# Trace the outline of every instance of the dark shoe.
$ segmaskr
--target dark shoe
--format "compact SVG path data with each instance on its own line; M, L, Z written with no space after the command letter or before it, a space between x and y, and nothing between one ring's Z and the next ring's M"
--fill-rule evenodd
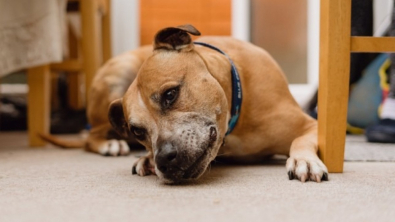
M381 119L377 125L375 125L371 126L366 129L365 134L367 138L368 142L390 143L395 143L395 120L391 119Z

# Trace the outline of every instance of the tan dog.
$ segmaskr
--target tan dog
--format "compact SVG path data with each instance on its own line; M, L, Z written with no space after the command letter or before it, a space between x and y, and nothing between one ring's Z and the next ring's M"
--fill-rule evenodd
M232 133L225 138L230 117L232 90L231 66L228 58L219 52L203 46L194 45L189 34L197 35L201 34L192 26L188 25L175 28L169 28L159 31L155 38L153 54L143 62L138 62L126 68L140 71L123 97L111 103L109 114L110 122L117 131L125 137L135 136L139 142L145 146L148 151L147 156L141 158L134 164L134 171L141 176L154 173L166 182L176 182L200 177L205 171L211 161L219 155L245 161L255 161L267 156L275 154L289 155L286 166L290 179L297 178L303 181L310 180L319 182L328 178L327 169L317 155L317 122L305 114L295 101L289 91L286 80L280 68L267 52L251 44L228 37L203 37L197 40L210 44L223 50L234 62L238 70L242 86L243 98L239 119ZM96 118L103 118L101 112ZM135 52L135 56L142 52ZM107 99L113 100L116 96ZM105 111L94 109L98 112Z
M188 33L196 35L201 34L193 27L188 25L175 28L162 29L156 36L154 48L147 46L111 59L99 70L93 81L90 93L87 114L91 128L87 140L75 141L65 141L49 135L42 135L45 140L60 146L70 148L84 147L90 151L106 155L128 155L129 147L125 140L132 141L136 138L149 151L147 156L141 158L133 165L133 171L139 175L156 174L167 182L174 182L186 179L197 178L202 175L211 161L217 156L225 157L245 161L258 161L263 157L278 154L289 155L286 166L290 180L296 178L302 181L310 180L319 182L328 179L327 170L317 155L317 122L305 114L292 97L289 91L286 80L280 68L267 52L251 44L228 37L202 37L197 41L209 43L225 51L235 63L239 73L242 87L243 99L239 120L231 134L225 137L230 117L232 90L232 81L229 58L207 47L193 45ZM115 137L111 132L110 121L114 127L124 137ZM110 123L108 119L108 107L112 101L109 114Z

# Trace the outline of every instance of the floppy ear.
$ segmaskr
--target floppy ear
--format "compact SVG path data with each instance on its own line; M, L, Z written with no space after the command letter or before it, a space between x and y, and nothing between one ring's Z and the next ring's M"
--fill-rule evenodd
M117 133L126 138L129 136L129 132L126 121L124 115L122 103L122 99L117 99L110 104L108 116L110 123Z
M169 27L161 30L157 33L155 37L154 48L156 50L160 49L173 50L184 50L188 51L193 49L193 46L191 38L189 34L196 35L194 36L199 36L200 32L194 27L191 25L187 24L185 25L174 27Z

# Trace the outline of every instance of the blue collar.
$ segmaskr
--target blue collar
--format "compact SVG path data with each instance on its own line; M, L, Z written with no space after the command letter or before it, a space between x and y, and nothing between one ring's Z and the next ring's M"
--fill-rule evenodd
M242 101L242 92L240 78L237 70L235 65L231 59L226 53L219 49L209 44L201 42L194 42L194 44L201 45L209 48L219 52L227 57L231 65L232 83L232 96L231 113L231 117L228 124L228 130L226 133L226 135L230 134L235 127L237 123L239 117Z

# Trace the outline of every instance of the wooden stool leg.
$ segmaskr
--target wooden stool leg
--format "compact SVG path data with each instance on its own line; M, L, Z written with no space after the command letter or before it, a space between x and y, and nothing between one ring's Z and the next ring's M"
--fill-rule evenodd
M344 153L346 130L347 113L349 86L350 52L351 20L351 0L321 0L320 39L320 72L319 83L318 106L318 137L319 153L320 157L326 165L329 171L334 173L343 171Z
M105 62L111 58L112 56L111 37L111 0L106 0L107 9L105 14L103 15L102 22L102 38L103 58L103 62Z
M38 132L39 133L49 134L50 114L50 65L42 65L44 66L33 67L28 70L28 84L29 88L28 97L28 128L29 142L30 146L44 146L46 143L38 136Z
M97 1L89 0L83 0L85 1L80 1L81 11L82 37L81 41L82 45L83 69L85 74L86 84L86 98L88 98L89 90L94 76L96 72L100 66L102 61L101 41L101 37L99 27L98 8Z
M70 72L67 74L68 86L68 99L69 97L68 103L69 107L75 110L79 110L84 108L85 97L84 96L85 94L80 90L81 88L80 86L84 83L83 79L79 72Z
M81 86L84 86L85 81L84 81L83 77L84 77L80 71L68 71L67 73L68 89L68 104L71 108L76 110L81 109L83 109L85 104L85 91L81 90ZM76 35L71 31L71 27L69 27L68 37L69 45L69 56L71 60L69 61L78 61L79 63L79 59L78 48L79 48L78 39Z

